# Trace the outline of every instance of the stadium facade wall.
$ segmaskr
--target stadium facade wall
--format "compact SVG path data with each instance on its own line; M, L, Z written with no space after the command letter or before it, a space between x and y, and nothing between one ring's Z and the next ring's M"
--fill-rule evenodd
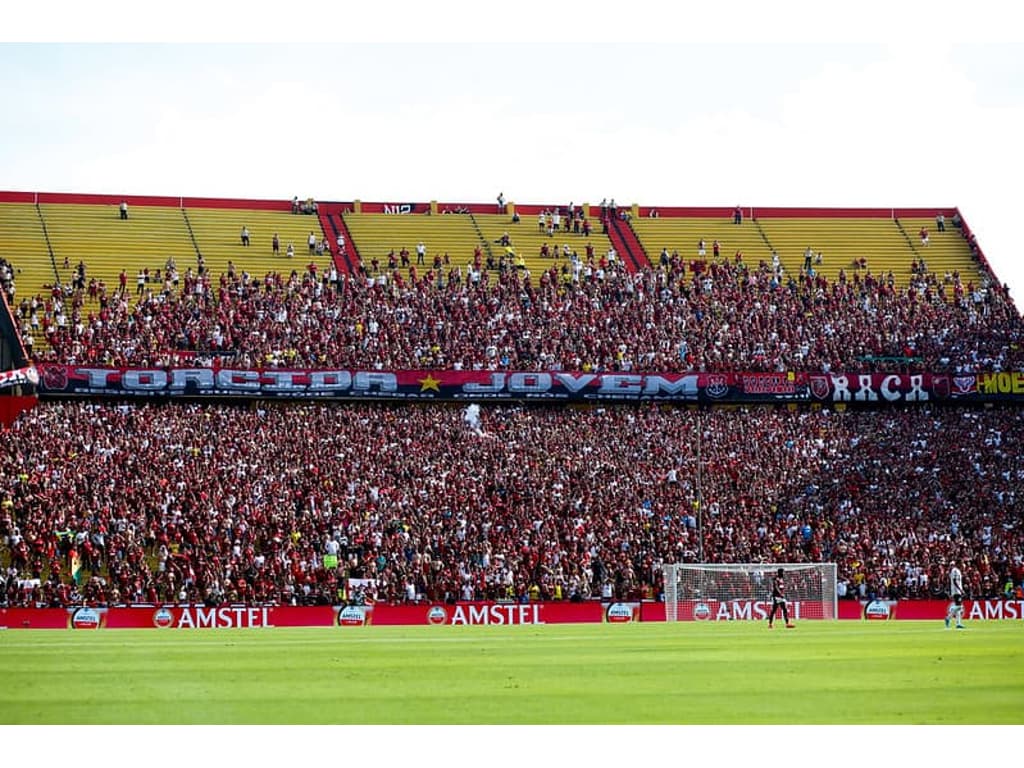
M247 199L169 196L90 194L79 193L21 192L0 191L0 203L104 205L119 206L123 200L130 206L242 209L246 210L291 211L291 200L251 200Z
M291 211L291 199L278 200L177 196L125 195L77 193L0 191L0 202L67 204L119 205L123 199L130 205L151 206L229 208ZM951 206L890 208L826 207L767 207L747 206L742 208L744 215L759 218L932 218L939 212L950 218L959 210ZM492 203L466 203L431 201L322 201L318 199L318 204L336 212L354 208L357 202L362 213L387 213L399 215L423 214L433 210L467 210L472 213L495 213L496 205ZM654 206L645 205L637 207L641 216L646 217L654 207L661 216L731 219L735 207ZM514 206L521 216L527 217L565 204L518 204ZM584 204L590 206L593 217L599 207L594 203ZM618 210L628 210L628 206L620 206Z

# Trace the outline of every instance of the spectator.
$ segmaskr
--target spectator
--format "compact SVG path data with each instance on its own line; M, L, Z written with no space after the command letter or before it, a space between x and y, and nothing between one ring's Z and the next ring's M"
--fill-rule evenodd
M635 405L585 411L529 406L481 408L482 437L468 429L460 409L425 404L412 410L365 403L238 406L210 404L146 405L50 401L22 415L0 445L0 542L17 580L39 579L27 593L7 588L0 603L68 605L74 601L66 570L73 545L87 570L82 599L93 605L127 602L194 601L222 592L228 602L307 605L336 599L339 578L365 579L374 599L440 600L448 593L494 600L536 584L538 600L577 593L581 599L598 598L609 581L617 598L634 599L660 589L660 562L696 559L700 535L704 553L716 562L837 562L839 578L855 592L903 599L936 595L942 561L959 558L970 597L998 597L1024 554L1016 489L1023 478L1013 449L1024 437L1024 416L1015 408L968 411L932 408L838 413L764 408L703 413ZM337 541L338 570L324 570L322 556ZM700 529L689 513L699 492L705 502ZM695 486L698 428L701 434L702 488ZM572 469L579 451L593 458L586 474ZM391 445L405 446L387 462L373 460ZM68 513L62 499L80 498L83 511ZM58 466L52 456L77 457Z
M517 369L615 370L627 360L634 370L854 370L864 367L864 358L907 357L912 370L1007 370L1024 365L1024 329L1011 299L999 286L966 284L955 272L943 277L919 268L907 287L899 290L861 265L849 280L844 274L836 283L809 272L799 279L786 277L778 264L683 262L676 253L665 254L659 267L628 273L618 258L596 256L589 245L582 259L566 244L564 250L569 263L526 279L525 269L490 278L494 268L481 262L475 286L436 279L445 263L402 283L397 293L381 293L360 281L352 281L343 293L323 296L302 276L268 275L261 281L238 275L187 275L182 293L144 295L145 274L134 307L127 299L113 303L97 290L95 300L109 302L103 315L75 310L64 327L57 327L53 304L36 303L37 328L51 347L39 357L79 364L100 362L112 354L124 364L140 364L166 353L201 349L205 339L230 316L232 352L261 359L281 345L294 350L295 362L310 366L417 368L459 363L465 370L489 365L480 351L508 336L510 366ZM350 336L345 317L384 320L381 336L369 342ZM653 297L671 313L655 324L646 317ZM423 327L443 321L450 333L425 339ZM390 282L395 268L366 265L370 275ZM617 330L608 337L582 331L596 322ZM279 315L285 307L287 320L266 329L265 318ZM72 302L93 301L78 287L69 291ZM685 337L690 357L683 362L674 352ZM463 314L464 301L481 308L473 314ZM747 307L742 316L728 317L740 307ZM514 269L519 253L505 264ZM165 279L177 281L176 269ZM422 344L434 351L424 356Z

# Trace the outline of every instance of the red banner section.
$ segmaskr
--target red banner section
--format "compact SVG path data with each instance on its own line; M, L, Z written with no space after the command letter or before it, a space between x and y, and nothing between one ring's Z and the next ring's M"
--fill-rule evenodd
M185 606L41 608L0 608L0 627L15 629L121 629L129 628L192 629L265 628L296 626L436 625L493 625L500 626L566 623L625 623L641 620L641 603L481 603L446 604L293 607L289 606Z
M298 607L286 606L164 606L97 608L0 608L0 627L11 629L121 629L125 628L192 629L266 628L302 626L338 627L385 626L462 626L475 625L512 626L571 623L598 623L665 622L665 604L656 602L601 603L589 602L487 603ZM839 620L943 620L949 603L942 600L876 601L840 600ZM694 601L679 605L678 618L682 621L766 621L770 605L764 601ZM964 601L965 621L1024 620L1024 600L998 600ZM791 619L802 620L821 618L820 604L797 601L789 603Z
M872 602L862 601L855 604L862 609L860 617L868 619L938 620L944 619L949 604L948 600L923 600L889 601L877 600ZM964 619L972 621L1003 620L1024 620L1024 600L994 600L964 601Z
M940 600L870 601L862 600L839 600L837 617L841 620L883 620L892 619L915 620L943 620L950 601ZM718 621L767 620L770 603L763 601L697 601L679 603L677 616L679 621ZM964 620L1024 620L1024 600L994 600L964 601ZM808 601L789 602L790 617L802 620L820 618L821 609L819 604ZM642 603L642 621L665 621L665 605L661 603Z
M143 607L14 608L0 609L0 625L13 629L96 629L151 628L174 629L235 628L252 628L294 626L331 626L336 624L340 608L332 606L303 607L281 606L225 606L217 607L172 605Z
M443 625L506 625L613 622L639 620L639 604L614 603L606 604L592 602L574 603L548 602L519 604L483 603L457 603L453 605L432 604L428 605L387 605L379 604L373 607L371 622L376 625L416 625L420 624Z
M814 374L804 373L657 373L518 371L254 369L224 367L210 368L106 368L39 363L39 394L51 396L73 395L229 397L480 401L523 400L563 402L648 401L718 403L804 403L864 405L925 402L949 400L964 403L1024 401L1024 373L939 374L855 373Z
M714 600L687 600L677 604L677 621L766 621L771 609L771 601L745 600L718 601ZM789 601L788 606L790 618L794 620L822 619L824 610L831 613L831 605L823 606L820 601ZM665 603L643 603L641 612L643 621L666 621ZM860 618L859 611L857 616L839 618Z
M838 618L842 620L848 620L861 619L865 617L865 606L860 602L852 600L840 600L838 603Z

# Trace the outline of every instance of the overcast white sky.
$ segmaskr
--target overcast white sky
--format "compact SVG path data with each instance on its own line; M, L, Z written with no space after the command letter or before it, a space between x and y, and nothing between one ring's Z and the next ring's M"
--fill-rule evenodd
M5 9L5 43L0 48L0 187L9 190L326 199L491 201L499 191L521 202L595 202L608 195L620 204L787 206L960 206L988 257L1017 300L1024 292L1024 261L1017 258L1014 230L1024 169L1019 143L1024 133L1024 37L1010 3L862 3L857 4L733 2L717 10L663 2L551 4L527 0L508 4L391 2L363 10L314 0L287 12L282 4L225 5L185 0L156 12L130 2L46 5L46 19L27 7Z

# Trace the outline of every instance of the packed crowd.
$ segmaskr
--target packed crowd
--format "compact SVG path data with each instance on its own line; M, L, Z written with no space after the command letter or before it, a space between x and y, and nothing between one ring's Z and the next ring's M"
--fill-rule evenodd
M599 255L577 260L554 258L542 273L471 261L466 267L440 263L401 270L382 267L349 276L311 264L287 274L248 275L243 269L216 276L187 270L180 288L166 278L131 296L128 290L69 286L46 295L21 298L15 310L24 336L48 340L38 359L74 364L163 365L204 356L231 357L233 365L372 369L445 368L461 369L710 371L865 370L875 368L944 371L1018 370L1024 365L1024 324L1006 289L993 280L976 285L955 274L938 274L917 263L909 285L897 287L892 276L857 270L832 281L812 273L788 274L777 264L762 262L756 267L731 258L685 260L667 253L655 267L633 273Z
M941 596L948 560L964 562L965 583L971 597L999 596L1009 578L1020 589L1024 576L1023 413L1016 409L960 410L931 407L867 412L793 411L767 408L709 412L642 406L597 408L393 406L383 404L133 405L74 401L44 403L20 417L0 445L0 599L10 605L120 604L174 602L289 604L333 604L343 600L586 599L605 594L634 599L659 597L662 562L780 562L835 561L845 595Z

